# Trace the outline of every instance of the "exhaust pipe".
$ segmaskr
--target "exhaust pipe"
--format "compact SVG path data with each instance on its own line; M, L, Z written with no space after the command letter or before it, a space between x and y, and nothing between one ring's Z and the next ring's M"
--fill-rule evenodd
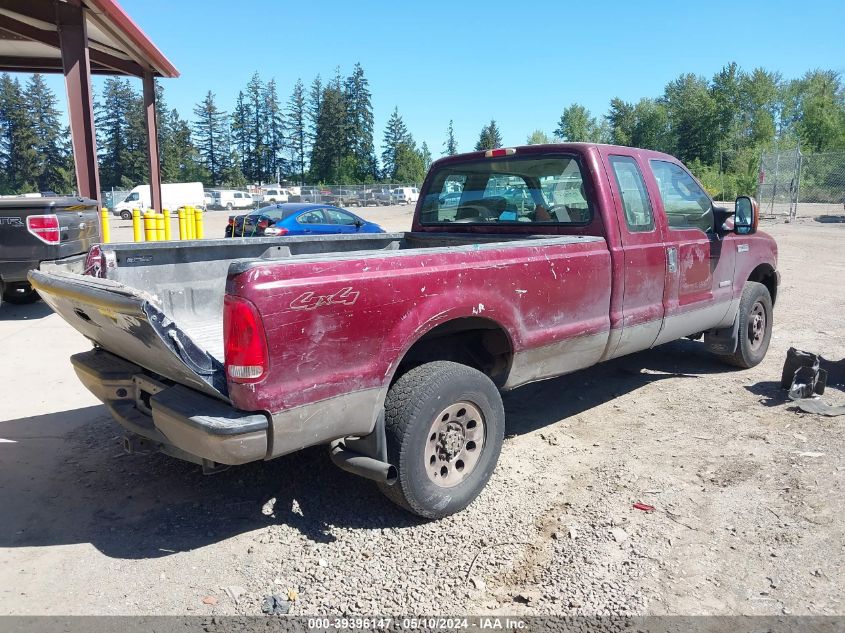
M331 458L335 465L348 472L377 482L392 485L396 482L398 475L396 467L390 464L347 449L341 442L332 446L330 453Z

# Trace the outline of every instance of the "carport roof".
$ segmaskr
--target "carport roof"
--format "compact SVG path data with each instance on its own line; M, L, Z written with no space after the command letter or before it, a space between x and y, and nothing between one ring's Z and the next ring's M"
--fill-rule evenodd
M63 9L71 7L82 10L87 31L91 73L121 75L142 77L145 71L150 71L157 77L176 78L180 73L121 7L113 0L1 0L0 5L0 71L63 72L59 32Z

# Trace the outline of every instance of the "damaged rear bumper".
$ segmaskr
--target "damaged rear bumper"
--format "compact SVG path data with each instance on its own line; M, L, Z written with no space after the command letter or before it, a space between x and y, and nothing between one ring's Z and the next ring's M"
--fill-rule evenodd
M269 419L264 413L239 411L227 403L181 385L166 384L149 376L138 366L103 350L96 349L72 356L71 361L78 376L85 386L106 405L118 423L135 436L140 436L146 442L134 443L209 467L214 464L237 465L267 458Z

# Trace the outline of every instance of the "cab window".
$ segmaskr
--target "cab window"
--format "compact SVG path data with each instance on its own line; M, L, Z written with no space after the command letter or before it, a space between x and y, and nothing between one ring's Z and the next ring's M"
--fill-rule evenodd
M670 229L687 229L696 228L709 234L714 232L714 220L712 203L709 197L693 178L685 170L675 163L658 160L651 160L650 164L657 183L667 220Z
M623 207L627 226L631 232L648 232L654 230L653 212L643 179L635 160L627 156L610 156L609 161L613 170Z
M592 209L587 199L581 167L574 156L553 156L475 160L445 166L433 173L421 209L420 219L423 225L458 223L479 224L502 223L541 223L579 225L588 224L592 219Z

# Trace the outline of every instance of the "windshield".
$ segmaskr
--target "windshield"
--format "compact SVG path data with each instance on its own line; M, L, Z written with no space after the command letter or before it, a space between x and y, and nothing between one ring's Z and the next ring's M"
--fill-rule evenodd
M591 206L587 198L581 168L576 158L569 156L544 156L535 158L483 159L459 164L447 165L433 173L421 210L420 221L425 224L468 223L475 224L514 222L577 225L588 224L592 219Z

